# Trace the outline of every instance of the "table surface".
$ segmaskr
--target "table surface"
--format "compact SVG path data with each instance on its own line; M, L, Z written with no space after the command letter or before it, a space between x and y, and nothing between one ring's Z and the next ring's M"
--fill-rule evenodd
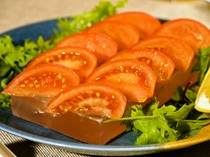
M81 14L82 12L87 11L94 7L100 0L89 0L91 1L83 0L62 0L64 1L56 0L44 0L46 1L38 0L34 1L30 0L0 0L0 33L11 30L11 29L29 24L46 20L75 15ZM120 9L119 12L126 11L141 11L146 12L156 17L164 19L187 18L191 18L199 21L205 25L210 28L210 6L206 5L206 3L201 0L143 0L129 0L127 4L124 8ZM17 156L22 156L20 157L29 156L66 156L83 157L87 155L76 154L60 149L48 146L43 144L37 143L30 141L24 139L10 134L0 130L0 140ZM210 157L210 141L208 141L191 147L179 150L155 154L148 155L144 155L144 157L164 157L168 156L175 157L184 157L188 156L193 157ZM112 0L113 3L117 2L116 0Z

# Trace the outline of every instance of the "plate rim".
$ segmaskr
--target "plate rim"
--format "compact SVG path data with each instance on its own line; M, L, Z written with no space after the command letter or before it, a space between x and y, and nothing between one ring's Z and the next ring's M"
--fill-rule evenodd
M26 132L12 127L1 122L0 123L0 130L1 130L19 137L35 142L52 146L60 148L69 151L73 153L77 153L89 155L98 155L107 156L105 155L114 156L126 156L141 155L157 153L165 151L177 150L178 149L185 148L191 146L210 140L210 136L204 136L205 134L210 132L210 125L208 125L202 128L199 132L199 133L192 137L171 142L159 144L148 144L139 146L131 145L100 145L81 143L77 143L59 140L46 137ZM27 121L27 122L32 123L32 122Z

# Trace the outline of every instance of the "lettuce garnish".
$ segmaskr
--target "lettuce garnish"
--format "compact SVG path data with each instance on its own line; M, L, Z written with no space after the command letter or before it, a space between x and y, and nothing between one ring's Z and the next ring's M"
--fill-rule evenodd
M200 73L198 79L198 83L200 86L202 82L204 78L204 77L210 66L210 47L203 49L201 49L199 54L195 57L199 60L198 61L194 67L193 70L197 71L196 70L200 71Z
M53 48L57 42L61 40L64 37L74 33L80 32L85 29L98 22L116 13L118 8L122 7L126 4L127 0L119 0L115 5L108 1L100 1L98 5L93 9L80 15L69 18L64 18L58 19L57 26L58 24L58 29L54 30L54 34L49 40L45 40L40 35L36 41L29 40L25 40L24 45L14 45L11 37L9 36L0 37L0 91L18 74L22 71L31 60L39 54L45 51ZM0 108L5 108L10 109L10 101L7 96L0 93Z
M54 30L54 35L50 39L45 41L40 35L36 41L26 40L23 45L14 45L10 36L5 36L0 38L0 75L1 79L0 90L6 86L6 85L11 79L22 71L28 63L31 60L39 54L45 51L54 47L54 45L64 37L71 34L79 32L104 19L107 17L112 15L116 13L118 8L123 7L128 0L120 0L114 5L108 1L100 1L98 5L92 10L88 12L83 13L82 15L76 16L72 18L66 18L58 19L58 30Z
M126 125L126 132L132 131L136 132L138 136L135 142L136 145L150 144L163 143L174 141L185 138L191 137L198 133L203 126L210 124L210 114L203 113L199 112L194 109L194 104L196 97L197 91L190 89L187 87L184 88L180 87L175 93L171 100L166 103L163 106L159 107L159 102L154 98L146 107L142 108L141 104L134 105L127 109L123 117L121 118L108 120L104 122L106 123L116 121L122 121L122 125Z

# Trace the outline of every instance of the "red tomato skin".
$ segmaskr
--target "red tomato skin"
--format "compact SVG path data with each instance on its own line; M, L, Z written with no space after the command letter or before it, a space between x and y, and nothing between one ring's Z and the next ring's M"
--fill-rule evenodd
M42 64L51 63L62 65L69 68L74 71L76 72L76 73L80 78L80 82L83 82L92 72L96 67L97 65L97 59L95 55L91 52L88 50L82 48L76 47L64 47L62 48L55 48L42 53L36 57L28 64L26 68L31 68L38 65Z
M105 21L112 21L124 23L133 25L138 28L140 32L143 32L145 37L144 38L149 36L157 29L161 26L161 22L156 18L151 15L148 14L143 12L132 11L130 12L125 12L116 14L105 19Z
M87 82L103 81L103 83L118 89L127 97L128 101L137 102L145 102L147 99L152 97L154 93L154 90L156 82L156 76L154 72L146 63L138 61L139 60L133 59L122 59L120 60L119 60L108 62L95 69L94 71L87 80ZM130 70L131 72L128 71Z
M156 37L151 37L141 41L132 47L131 49L138 49L147 48L156 50L156 49L161 51L167 55L175 64L176 69L185 72L188 70L192 63L194 59L194 53L191 47L183 41L179 39L173 37L161 36L154 36Z
M118 22L115 22L103 21L96 24L85 30L85 31L90 32L97 32L106 34L113 38L117 43L118 45L118 51L120 51L126 49L130 47L136 43L142 38L142 33L141 35L139 31L135 26Z
M168 21L166 22L153 33L154 36L170 36L178 38L185 41L187 43L192 47L196 55L197 53L198 55L199 50L210 46L210 31L206 26L199 22L193 19L181 18L182 19L177 19Z
M146 48L144 49L130 49L126 50L123 52L119 53L112 58L111 59L110 61L118 60L123 59L137 59L140 61L142 61L149 65L153 70L155 73L157 77L157 83L162 83L166 82L170 80L173 74L175 69L175 65L173 61L166 55L162 52L158 50L150 49Z
M46 109L46 112L52 113L56 110L61 113L65 114L70 111L73 112L77 113L84 114L84 116L96 116L103 119L104 118L119 118L123 116L126 106L127 100L125 96L117 89L103 84L104 83L95 82L93 83L88 83L82 84L69 90L59 94L53 99L51 101L48 105ZM67 106L62 108L63 111L59 110L63 104L64 107L66 103L67 104L69 104ZM91 107L93 107L93 111L91 111ZM108 111L110 112L106 112L106 109L110 110ZM68 109L70 105L70 109L68 111L67 107ZM104 104L108 105L107 106L103 106Z
M42 65L27 69L24 70L11 81L2 92L2 93L11 95L20 96L44 97L52 97L62 91L67 90L75 86L79 85L80 80L77 74L68 68L64 67L65 66L54 64L49 64L51 63L47 64L42 64Z
M56 44L55 48L64 47L68 47L70 46L75 47L79 47L87 49L93 53L97 58L99 64L101 64L107 61L108 59L116 54L118 49L116 41L114 40L109 36L103 33L85 32L80 32L82 33L77 33L66 37Z

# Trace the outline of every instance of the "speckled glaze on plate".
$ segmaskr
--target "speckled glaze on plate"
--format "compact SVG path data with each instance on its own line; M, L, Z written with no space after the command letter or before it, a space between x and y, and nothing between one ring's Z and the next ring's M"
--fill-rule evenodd
M86 144L73 139L69 137L63 135L55 131L51 130L45 128L35 124L16 117L12 115L10 111L7 111L0 109L0 129L7 132L15 135L32 141L49 145L65 149L71 152L75 153L79 153L89 155L117 156L121 156L142 155L156 153L164 151L168 151L173 150L184 148L204 142L210 140L210 125L203 128L197 135L190 138L185 139L167 143L163 144L153 144L138 146L133 145L136 135L135 133L131 132L123 134L118 137L114 139L106 145L96 145ZM21 44L25 39L29 39L36 40L39 35L41 35L46 39L50 38L53 34L54 29L57 29L57 20L49 20L21 27L4 33L0 35L0 36L9 35L13 38L13 42L16 44Z

